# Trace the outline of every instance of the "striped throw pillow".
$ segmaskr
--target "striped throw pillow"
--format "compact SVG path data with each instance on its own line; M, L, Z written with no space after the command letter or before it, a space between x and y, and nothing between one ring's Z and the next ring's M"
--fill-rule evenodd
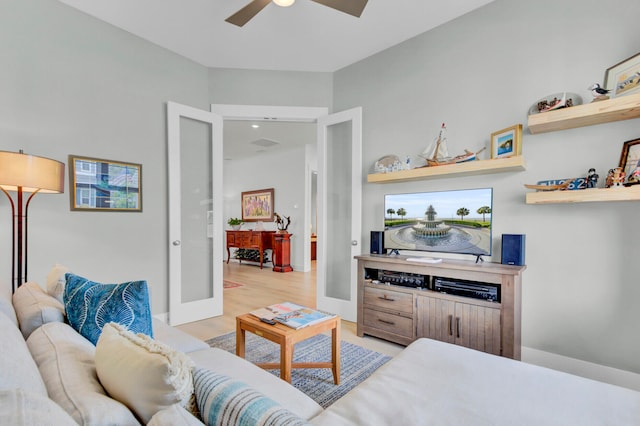
M208 426L247 426L251 425L260 426L288 426L309 425L306 421L282 407L276 402L250 387L244 383L203 368L194 368L193 374L196 399L202 420Z

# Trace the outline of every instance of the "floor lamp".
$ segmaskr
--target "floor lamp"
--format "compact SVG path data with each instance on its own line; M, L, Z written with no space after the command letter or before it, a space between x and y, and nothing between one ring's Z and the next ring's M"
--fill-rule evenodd
M9 199L12 211L12 288L13 292L27 280L27 220L29 203L36 193L64 193L64 176L65 164L54 160L25 154L21 150L17 152L0 151L0 188ZM17 193L15 202L9 191ZM24 203L25 193L32 193Z

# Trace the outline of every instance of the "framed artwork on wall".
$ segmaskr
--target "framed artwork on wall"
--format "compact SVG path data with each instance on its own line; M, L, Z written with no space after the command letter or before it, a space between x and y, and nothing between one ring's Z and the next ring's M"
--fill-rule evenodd
M274 189L272 188L259 190L242 192L241 197L242 220L246 222L269 221L274 221Z
M491 159L504 158L521 155L522 153L522 124L518 124L493 133L491 134Z
M616 97L638 92L640 89L640 53L639 53L607 69L605 73L604 88L610 90L611 97Z
M142 212L142 166L139 164L69 155L69 165L70 207L72 211L97 211Z
M619 166L625 174L627 181L626 186L638 184L640 183L640 139L636 139L624 142L620 160Z

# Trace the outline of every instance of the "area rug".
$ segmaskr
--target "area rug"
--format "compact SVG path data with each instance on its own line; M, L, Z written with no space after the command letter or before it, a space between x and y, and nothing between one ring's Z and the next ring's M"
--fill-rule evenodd
M224 289L235 288L244 286L245 285L241 283L228 280L223 280L223 287Z
M391 357L341 340L341 372L340 385L334 385L331 369L292 369L292 384L313 399L325 409L369 376L378 368L391 359ZM294 354L294 362L326 362L331 360L331 337L321 334L310 338L295 345ZM265 362L279 362L280 352L279 345L250 333L246 333L246 359L254 363ZM206 341L212 347L219 348L235 354L236 339L235 331ZM279 377L279 370L266 370L271 373Z

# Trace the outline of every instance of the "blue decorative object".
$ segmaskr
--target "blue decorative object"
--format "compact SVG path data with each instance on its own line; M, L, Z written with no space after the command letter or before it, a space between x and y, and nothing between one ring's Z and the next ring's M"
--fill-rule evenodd
M153 337L152 324L152 319L150 310L148 289L146 281L136 281L119 284L101 284L67 272L64 294L64 303L69 324L83 336L95 345L105 325L110 322L115 322L124 326L134 333L142 333Z
M281 406L276 402L253 389L244 383L202 368L195 368L193 374L196 400L203 422L208 426L233 424L242 426L255 425L272 426L285 425L290 426L309 425L306 421Z

